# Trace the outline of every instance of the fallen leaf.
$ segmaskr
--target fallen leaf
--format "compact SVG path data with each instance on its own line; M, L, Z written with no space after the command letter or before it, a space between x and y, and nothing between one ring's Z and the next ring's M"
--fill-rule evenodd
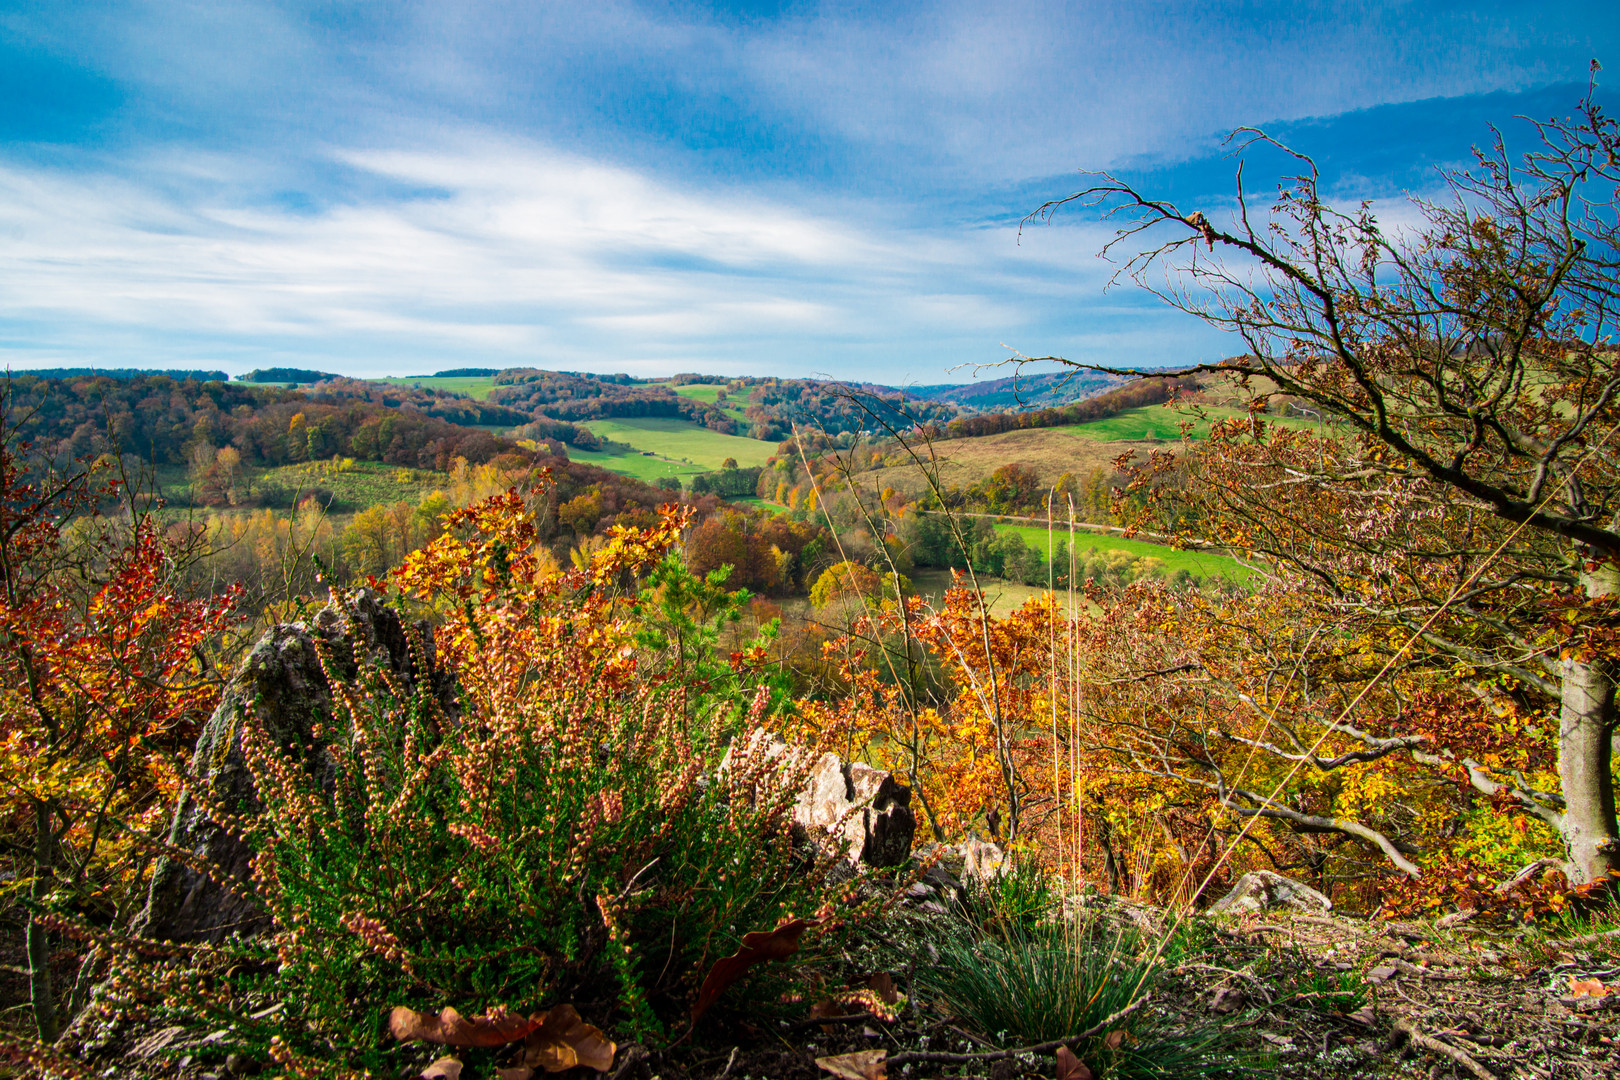
M534 1070L526 1066L512 1066L514 1067L497 1068L495 1073L497 1080L531 1080L534 1075Z
M1057 1070L1057 1080L1095 1080L1094 1074L1087 1065L1083 1062L1066 1046L1061 1046L1056 1050Z
M597 1028L584 1022L571 1004L556 1005L540 1018L538 1025L525 1039L522 1066L557 1073L580 1065L603 1073L611 1068L617 1047Z
M1107 1033L1103 1039L1104 1046L1111 1051L1117 1051L1123 1046L1127 1039L1131 1038L1129 1032L1123 1029L1117 1029Z
M419 1074L420 1080L459 1080L464 1064L456 1058L447 1056L434 1061Z
M509 1013L499 1007L481 1016L466 1018L448 1006L435 1017L401 1006L393 1009L390 1015L389 1030L398 1040L417 1040L458 1047L497 1047L522 1039L538 1026L540 1020Z
M1571 996L1575 998L1587 997L1600 998L1608 996L1609 990L1600 979L1589 979L1583 980L1577 979L1572 976L1570 982Z
M817 1058L816 1065L840 1080L886 1080L886 1049L873 1049L836 1056Z
M717 961L711 969L700 990L691 1012L694 1023L726 989L735 982L753 965L761 962L782 960L796 952L804 931L814 924L814 920L792 919L784 921L772 930L752 932L744 935L741 946L735 954Z

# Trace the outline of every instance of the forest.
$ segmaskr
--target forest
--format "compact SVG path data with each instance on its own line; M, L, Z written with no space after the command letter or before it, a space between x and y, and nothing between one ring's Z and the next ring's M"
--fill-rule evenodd
M18 1075L220 1077L882 1077L1607 1076L1620 1060L1620 823L1616 819L1620 610L1620 371L1612 324L1620 291L1620 128L1588 97L1572 119L1542 124L1528 155L1494 143L1404 230L1386 229L1366 205L1338 210L1302 155L1273 198L1223 225L1109 175L1034 214L1109 214L1121 276L1242 342L1226 359L1165 369L1083 366L1095 397L985 414L883 387L688 374L666 382L515 367L494 373L489 397L330 377L297 387L157 375L13 374L0 413L0 771L4 818L0 1055ZM588 422L660 417L781 445L763 463L651 484L569 456L601 445ZM1088 467L946 468L968 443L1012 436L1082 440L1088 424L1161 408L1182 437L1123 438ZM992 580L1030 590L1011 610L991 604ZM1159 556L1081 543L1111 535ZM1192 552L1222 572L1171 567ZM1252 132L1239 153L1276 149Z

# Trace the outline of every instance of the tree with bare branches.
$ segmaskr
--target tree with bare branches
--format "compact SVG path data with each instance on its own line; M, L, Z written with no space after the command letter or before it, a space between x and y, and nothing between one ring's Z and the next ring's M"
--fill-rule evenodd
M1404 729L1400 710L1367 716L1374 694L1353 712L1317 716L1315 744L1254 746L1320 767L1319 746L1348 737L1373 754L1400 754L1453 772L1481 795L1544 820L1563 838L1570 881L1583 885L1620 874L1614 767L1620 649L1620 375L1613 334L1620 294L1620 130L1596 103L1596 62L1592 85L1572 119L1532 121L1534 148L1515 156L1498 129L1469 169L1443 173L1443 193L1415 203L1418 228L1386 228L1370 202L1342 212L1329 204L1316 163L1258 130L1236 132L1237 191L1228 222L1148 194L1112 174L1031 214L1042 221L1067 204L1094 207L1122 226L1103 253L1120 263L1119 276L1242 340L1242 356L1170 372L1078 365L1119 375L1229 379L1250 396L1250 419L1218 425L1210 440L1139 465L1137 486L1160 490L1183 534L1256 552L1336 630L1310 644L1317 651L1340 647L1348 634L1376 644L1395 671L1427 670L1458 682L1529 742L1544 741L1556 775L1547 785L1464 744ZM1297 166L1264 209L1252 202L1242 162L1262 153L1282 153ZM1324 418L1317 432L1268 424L1266 409L1279 398ZM1229 805L1258 806L1224 790Z

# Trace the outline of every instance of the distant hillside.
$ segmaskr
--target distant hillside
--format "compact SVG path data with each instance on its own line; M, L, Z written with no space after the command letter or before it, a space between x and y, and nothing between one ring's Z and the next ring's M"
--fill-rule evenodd
M113 368L71 367L31 369L9 372L15 376L29 376L42 379L72 379L88 377L102 377L124 380L161 376L177 380L193 379L204 382L229 380L229 376L224 371L179 369L165 370Z
M982 382L905 387L902 392L912 398L954 404L961 408L983 411L1010 411L1047 408L1063 405L1093 396L1125 382L1123 378L1078 369L1074 371L1018 375Z

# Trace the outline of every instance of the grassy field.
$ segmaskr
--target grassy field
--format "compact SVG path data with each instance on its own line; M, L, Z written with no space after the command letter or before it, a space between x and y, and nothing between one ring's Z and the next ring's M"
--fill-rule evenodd
M723 385L713 384L685 384L681 385L661 384L667 386L680 396L710 404L715 404L718 394L726 389ZM725 414L736 420L746 422L747 418L743 407L732 400L724 405L718 406Z
M656 456L645 456L635 450L588 451L568 446L567 455L572 460L592 464L616 473L629 476L651 483L663 477L676 477L684 482L690 477L710 470L687 463L679 462Z
M1247 581L1254 575L1233 558L1208 552L1181 550L1158 544L1076 529L1074 547L1077 555L1109 551L1124 551L1133 558L1152 557L1163 561L1167 575L1183 569L1196 578L1226 577L1235 581ZM997 532L1018 534L1027 544L1044 553L1055 543L1068 541L1067 528L1061 529L1051 538L1044 527L996 524Z
M719 469L726 458L735 458L740 467L761 466L776 451L776 444L748 438L720 434L686 421L663 418L591 420L584 425L601 438L628 445L639 451L649 451L674 463L696 467L695 472Z
M487 399L494 387L493 377L422 377L402 378L396 377L371 380L379 382L416 387L430 390L439 389L481 400Z
M1217 420L1248 417L1246 410L1222 406L1202 406L1198 411L1203 415L1195 415L1186 407L1145 406L1124 411L1114 416L1064 429L1094 440L1107 442L1181 439L1181 424L1190 422L1192 438L1206 438L1213 423ZM1316 422L1304 419L1266 415L1266 422L1299 428L1312 428L1320 426Z
M1114 460L1124 451L1134 447L1130 442L1106 442L1082 434L1079 427L1022 430L972 438L941 441L934 446L940 465L940 479L948 486L968 486L991 474L999 466L1015 462L1034 468L1044 485L1053 483L1066 471L1081 479L1096 467L1111 472ZM895 464L862 475L861 482L875 490L892 485L896 490L917 492L925 485L915 466L901 463L904 459L898 453L889 457ZM1142 443L1143 450L1152 444Z

